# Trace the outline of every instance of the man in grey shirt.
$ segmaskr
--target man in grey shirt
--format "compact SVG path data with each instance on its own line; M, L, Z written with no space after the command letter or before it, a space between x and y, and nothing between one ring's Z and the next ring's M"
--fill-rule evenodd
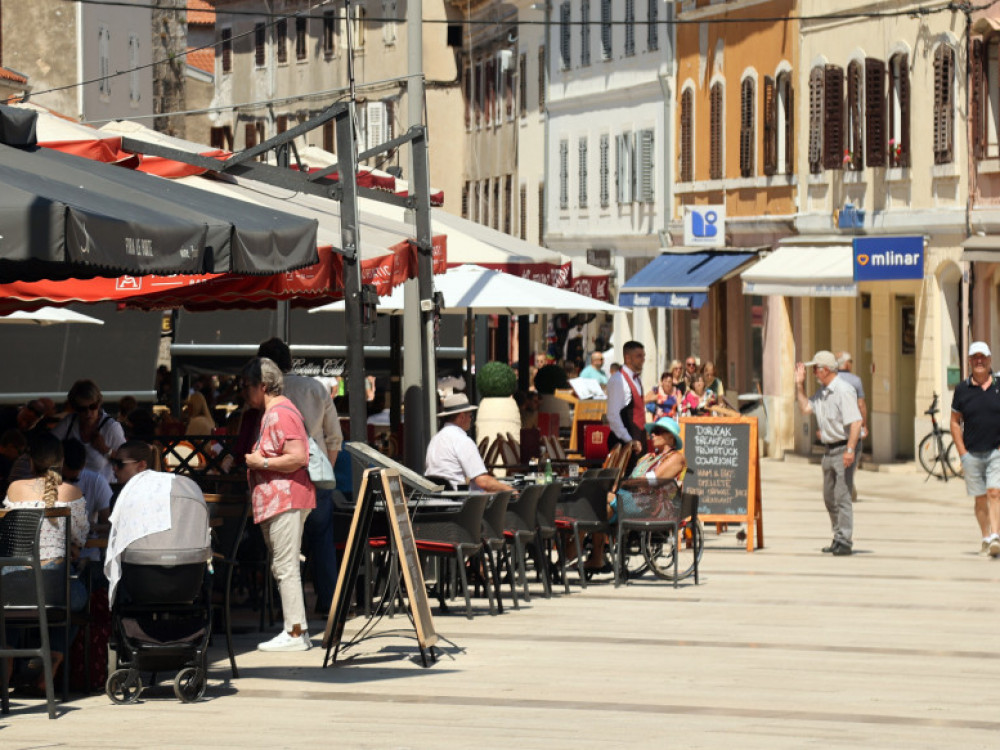
M838 375L854 388L857 394L858 407L862 418L862 423L860 439L862 441L868 436L867 421L867 408L864 388L861 378L852 372L852 355L846 351L837 352ZM856 456L856 468L861 468L862 448L858 448ZM856 487L852 484L852 500L857 501Z
M822 461L824 502L830 516L834 541L822 550L837 556L851 555L853 551L853 521L852 490L855 465L855 454L860 438L862 419L858 408L856 391L842 378L838 377L837 358L829 351L818 351L810 362L797 364L795 369L796 399L801 412L805 414L815 414L821 440L827 449ZM806 396L804 387L807 366L812 366L815 376L821 387L811 398Z

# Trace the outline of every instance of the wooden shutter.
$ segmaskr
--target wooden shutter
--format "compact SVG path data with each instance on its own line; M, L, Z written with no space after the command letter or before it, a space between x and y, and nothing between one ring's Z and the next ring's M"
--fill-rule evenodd
M287 18L278 19L276 26L277 48L277 62L282 64L287 63Z
M841 169L844 144L843 129L843 114L844 72L841 67L834 65L826 65L823 71L823 87L822 94L823 108L822 112L823 124L823 165L825 169Z
M846 96L847 108L847 120L845 134L847 138L844 144L844 155L843 162L844 166L852 170L863 170L865 161L862 145L864 132L862 125L862 67L859 61L853 61L847 68L847 92Z
M975 160L982 159L984 155L984 133L983 92L985 81L983 62L985 46L980 38L972 41L971 80L971 95L970 118L972 122L972 146Z
M680 182L691 182L693 178L693 92L690 88L683 92L681 100L681 143L680 166Z
M934 155L936 164L952 163L953 158L954 60L954 49L941 43L935 51L934 70Z
M754 110L755 96L753 79L748 77L743 80L741 86L740 139L740 175L745 178L754 176Z
M609 204L609 163L610 159L609 150L609 134L602 134L600 137L600 203L601 207L607 207Z
M866 157L869 165L875 167L884 167L886 163L886 95L885 88L886 66L883 61L872 58L865 58Z
M638 200L643 203L649 204L654 201L654 177L653 173L654 159L654 131L650 129L644 129L638 133L638 150L636 170Z
M255 25L255 63L256 67L264 67L265 63L266 31L264 23L259 23Z
M578 146L578 197L579 207L584 208L588 205L588 173L587 169L588 155L588 140L584 137L579 139Z
M900 138L902 150L897 160L898 166L907 168L911 166L910 123L910 89L908 55L900 53L899 57L898 72L899 77L898 86L900 121Z
M717 83L711 88L710 99L710 179L719 179L723 178L722 155L722 83Z
M763 170L765 175L774 175L777 171L777 148L778 144L777 121L777 100L775 79L765 75L763 90L763 124L764 132L763 155L764 159Z
M794 87L792 83L791 75L786 75L786 90L787 94L786 98L785 119L785 160L784 169L786 174L791 175L795 173L794 146L795 142L794 119Z
M527 185L521 185L519 191L519 215L520 239L526 242L527 238Z
M824 122L823 115L825 70L820 67L814 67L810 73L809 86L809 147L808 156L810 172L815 174L821 172L823 168L824 142Z
M559 162L560 166L559 173L560 185L559 200L561 209L568 209L568 141L562 139L559 146Z

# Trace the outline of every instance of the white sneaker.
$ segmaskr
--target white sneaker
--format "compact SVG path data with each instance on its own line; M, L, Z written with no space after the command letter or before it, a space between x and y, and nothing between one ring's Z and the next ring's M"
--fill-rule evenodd
M307 631L303 631L300 636L294 636L282 630L277 636L268 641L258 644L257 649L261 651L270 652L281 652L306 651L311 648L311 642Z
M1000 537L995 535L990 539L989 550L989 555L994 558L1000 556Z
M980 555L984 556L988 554L990 546L991 540L990 538L984 538L981 544Z

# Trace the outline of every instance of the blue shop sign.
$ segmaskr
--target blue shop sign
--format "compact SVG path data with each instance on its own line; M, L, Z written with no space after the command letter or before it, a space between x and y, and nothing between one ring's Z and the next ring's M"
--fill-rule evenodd
M924 238L920 236L910 237L863 237L853 239L853 267L854 281L922 280L924 276Z

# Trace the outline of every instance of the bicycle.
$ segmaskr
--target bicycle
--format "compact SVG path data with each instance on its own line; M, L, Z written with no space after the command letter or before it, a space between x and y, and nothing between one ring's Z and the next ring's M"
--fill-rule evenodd
M933 429L921 441L918 448L918 458L921 465L928 475L927 480L932 476L948 482L949 472L955 477L963 477L963 471L960 460L949 431L942 428L939 424L935 416L938 412L938 394L934 393L931 405L924 413L930 417Z

